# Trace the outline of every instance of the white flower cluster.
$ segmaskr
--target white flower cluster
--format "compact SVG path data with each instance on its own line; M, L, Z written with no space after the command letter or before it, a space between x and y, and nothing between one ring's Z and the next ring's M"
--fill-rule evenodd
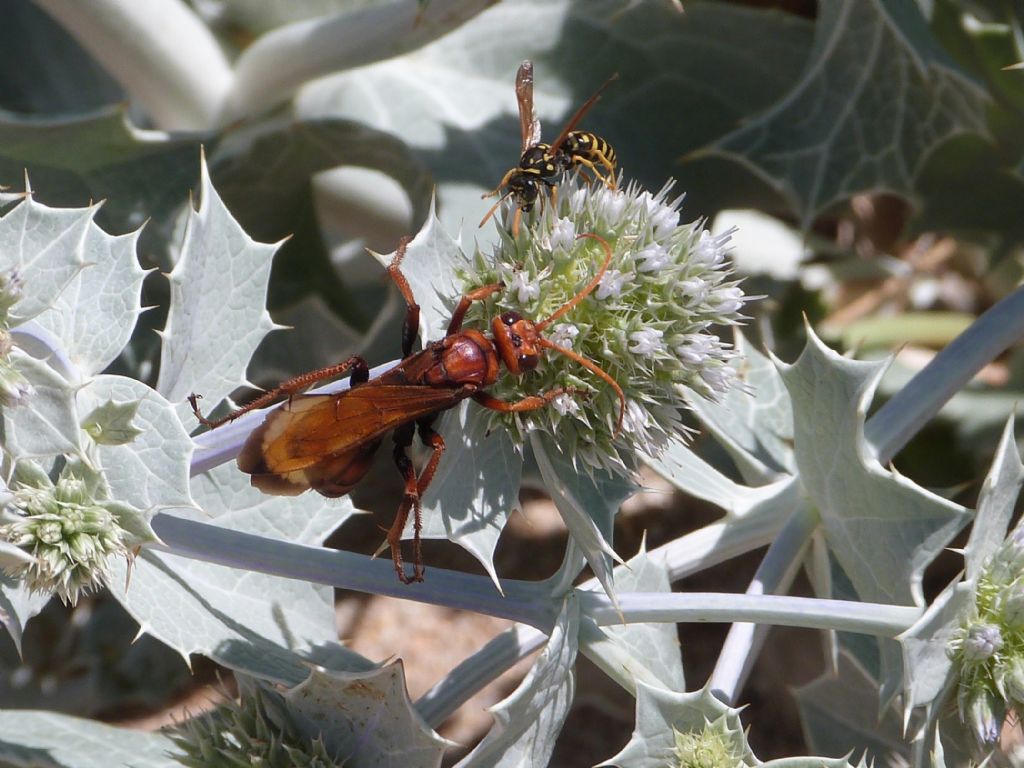
M584 466L631 471L636 450L655 455L673 438L686 435L681 420L685 387L712 398L726 391L736 377L731 346L718 337L720 327L739 323L745 299L737 281L731 279L726 256L729 234L713 237L700 222L680 223L679 204L683 198L669 199L671 183L654 195L633 184L624 189L582 185L572 178L560 186L557 205L548 207L531 225L504 233L493 255L476 254L473 271L460 275L464 291L487 283L502 282L506 290L471 310L466 324L486 329L490 318L510 309L538 322L552 315L593 279L607 255L602 244L583 235L596 234L610 245L614 257L591 294L545 331L546 339L595 363L616 381L627 398L618 432L620 403L614 390L577 362L549 351L538 370L519 380L507 375L490 392L508 401L559 387L590 391L590 396L560 395L548 409L494 417L521 436L527 428L543 429L556 436L563 451Z

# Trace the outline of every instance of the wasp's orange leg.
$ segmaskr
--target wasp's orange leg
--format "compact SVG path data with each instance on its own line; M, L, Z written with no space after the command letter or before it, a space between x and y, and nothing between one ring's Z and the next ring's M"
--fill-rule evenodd
M395 432L394 460L405 481L404 496L384 542L375 555L389 547L398 578L405 584L423 581L423 565L421 535L422 529L422 516L421 499L432 480L445 450L444 440L430 425L432 419L404 425ZM422 442L433 449L430 459L418 478L407 452L418 426ZM411 578L405 571L401 550L401 543L410 512L414 513L413 559L414 569Z
M407 309L402 328L402 349L403 357L408 357L411 353L414 342L419 330L420 307L416 301L409 284L400 268L401 263L406 253L407 248L412 238L404 237L400 242L392 259L387 268L387 272L402 295L407 305Z
M489 297L500 290L504 287L504 283L496 283L483 286L472 291L462 296L452 315L447 331L446 335L450 336L459 332L466 313L473 302L483 300Z
M369 369L364 359L359 356L352 356L343 362L303 374L287 380L252 401L221 418L212 420L203 416L197 402L203 396L193 393L187 398L198 421L203 425L212 429L234 420L247 412L265 407L272 404L281 397L290 397L320 381L339 377L351 371L350 378L352 386L363 383L369 379Z
M480 199L485 199L489 197L495 196L500 194L502 189L507 186L511 178L516 172L520 170L519 168L512 168L506 172L497 186L492 190L482 195Z
M586 390L575 388L565 388L559 387L539 395L528 396L514 402L508 402L492 396L484 392L477 392L471 397L483 407L500 412L515 413L537 410L548 405L559 396L565 394L571 395L586 394Z

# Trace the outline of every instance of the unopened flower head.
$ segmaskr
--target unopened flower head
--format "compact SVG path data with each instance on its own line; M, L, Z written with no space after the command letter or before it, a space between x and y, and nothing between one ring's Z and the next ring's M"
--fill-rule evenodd
M119 524L115 505L95 499L86 482L68 473L55 483L16 484L0 530L0 539L19 547L31 556L31 560L12 571L11 575L22 578L30 591L46 594L56 594L66 603L74 604L79 596L104 585L107 578L110 558L115 555L128 556L127 533Z
M964 618L948 645L948 654L955 664L959 680L958 702L961 719L972 731L980 747L987 748L997 739L1005 713L1012 710L1019 716L1024 710L1024 529L1018 528L1012 531L979 572L974 583L974 607Z
M287 706L279 694L257 684L246 684L242 690L240 701L229 700L210 712L182 723L167 733L183 753L174 757L183 765L198 768L234 768L241 765L271 768L339 768L346 762L330 754L322 738L310 739L288 715Z
M702 729L684 732L674 729L674 746L672 755L665 764L682 768L739 768L753 764L747 760L748 750L743 733L730 728L727 716L723 715L714 722L707 722Z
M631 470L636 450L656 455L672 438L686 435L681 419L686 388L712 399L721 395L734 379L733 350L715 334L712 327L738 324L745 299L724 258L729 235L712 237L699 222L680 224L679 198L670 199L671 183L654 195L632 184L624 189L582 184L571 178L559 187L556 206L549 205L528 225L525 216L516 234L505 229L493 254L476 253L472 269L460 274L462 291L499 282L507 287L494 297L471 308L466 325L487 330L490 319L510 310L539 323L554 314L595 278L607 254L602 243L587 235L601 237L612 249L612 261L586 298L542 331L545 338L600 366L622 389L627 402L621 431L615 434L621 408L615 389L577 361L547 349L537 370L522 377L504 376L489 390L492 395L510 401L559 388L568 388L581 407L574 410L565 404L517 414L494 415L521 439L527 429L540 429L556 436L563 451L584 467Z

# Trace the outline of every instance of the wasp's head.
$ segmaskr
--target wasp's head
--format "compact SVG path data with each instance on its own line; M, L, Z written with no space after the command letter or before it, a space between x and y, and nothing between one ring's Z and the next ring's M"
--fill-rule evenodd
M539 335L534 323L515 312L509 311L492 320L492 329L495 344L500 356L510 373L519 375L536 369L540 356L538 340Z

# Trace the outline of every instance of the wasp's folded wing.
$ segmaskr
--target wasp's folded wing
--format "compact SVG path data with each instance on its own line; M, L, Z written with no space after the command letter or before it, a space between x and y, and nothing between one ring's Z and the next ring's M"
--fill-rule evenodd
M384 385L371 382L336 395L299 395L269 415L263 425L251 434L239 458L239 466L246 472L284 474L309 468L319 463L329 463L342 454L348 454L364 446L375 447L380 438L393 428L450 407L473 393L464 389L438 389L417 385Z

